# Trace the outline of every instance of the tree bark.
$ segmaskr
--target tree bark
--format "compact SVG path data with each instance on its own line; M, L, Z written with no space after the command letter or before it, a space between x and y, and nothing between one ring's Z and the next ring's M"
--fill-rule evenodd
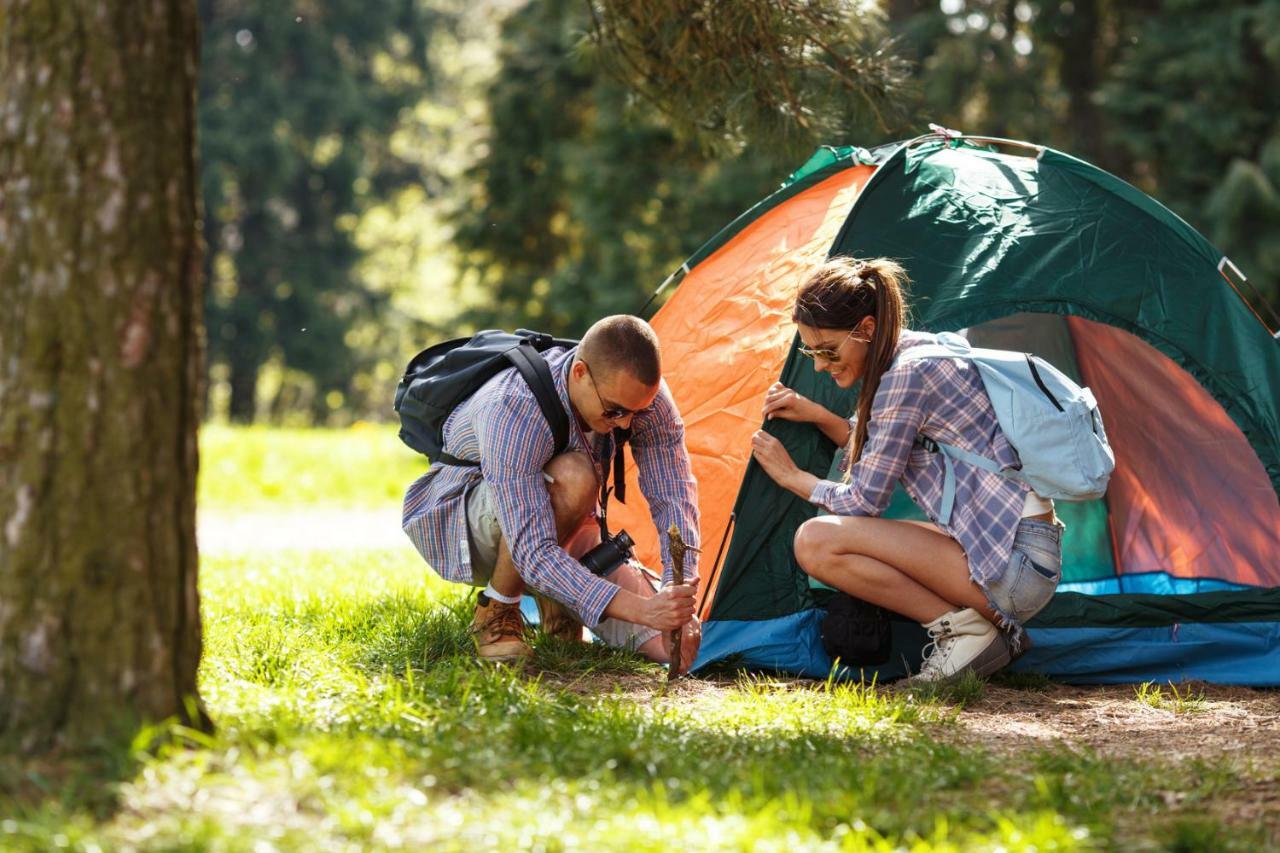
M200 646L195 528L195 484L203 351L201 270L194 140L198 31L194 0L10 0L0 6L0 346L0 738L28 752L77 746L137 721L202 716L195 696Z
M239 357L233 352L229 365L229 375L230 395L228 416L231 421L242 424L252 424L256 417L257 382L259 364Z

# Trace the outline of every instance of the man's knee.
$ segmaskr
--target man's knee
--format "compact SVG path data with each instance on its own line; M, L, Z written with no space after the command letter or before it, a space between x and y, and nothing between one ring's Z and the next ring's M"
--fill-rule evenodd
M581 520L592 513L595 509L599 487L594 466L587 454L575 450L555 456L543 470L553 480L547 485L558 522L562 525Z

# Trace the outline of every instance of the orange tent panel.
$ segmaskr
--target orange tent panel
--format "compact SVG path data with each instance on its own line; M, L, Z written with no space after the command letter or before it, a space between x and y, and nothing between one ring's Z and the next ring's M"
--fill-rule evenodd
M806 275L826 258L857 194L876 169L859 164L832 176L763 213L687 274L677 290L651 321L661 341L664 374L685 423L687 444L698 485L701 526L703 597L713 593L705 584L724 537L750 455L750 437L761 425L763 400L768 387L777 380L796 330L790 319L794 296ZM658 539L637 482L634 460L627 456L627 504L611 503L609 511L611 530L626 529L637 543L637 558L655 569L660 563Z
M1161 571L1181 578L1213 578L1235 583L1267 587L1280 585L1280 570L1274 557L1280 553L1280 508L1265 468L1239 428L1212 396L1188 373L1148 343L1121 329L1077 317L1068 317L1082 376L1100 401L1117 464L1107 494L1115 540L1117 570L1126 575Z

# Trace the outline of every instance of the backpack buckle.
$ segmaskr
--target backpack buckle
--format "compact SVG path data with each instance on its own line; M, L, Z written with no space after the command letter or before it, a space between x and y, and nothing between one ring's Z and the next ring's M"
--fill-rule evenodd
M919 444L930 453L935 453L939 452L939 447L936 441L924 435L919 435L917 438L917 443Z
M526 329L518 329L515 334L523 338L533 345L534 348L540 352L549 348L554 344L554 337L548 333L531 331Z

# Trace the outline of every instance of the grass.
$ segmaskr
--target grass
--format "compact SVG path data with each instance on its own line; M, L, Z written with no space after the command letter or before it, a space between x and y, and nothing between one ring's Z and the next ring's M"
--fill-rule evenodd
M1264 841L1258 829L1223 826L1210 805L1241 784L1227 763L1174 764L1110 758L1059 746L998 753L951 737L964 705L982 702L983 684L960 683L933 695L857 683L805 682L740 674L663 690L663 669L627 653L537 638L533 663L526 668L486 667L474 662L466 629L472 603L466 591L439 581L407 547L393 550L288 551L203 557L201 585L206 644L199 686L217 728L211 736L169 725L144 730L73 768L39 766L0 755L0 850L108 850L619 849L1064 850L1103 847L1254 849ZM278 445L279 436L253 429L241 448L232 432L220 437L236 471L270 467L249 456ZM230 495L233 487L206 481L201 487ZM292 464L310 467L315 458L300 453Z
M209 425L200 431L201 466L198 487L198 505L202 511L241 512L264 510L286 511L311 508L380 508L398 505L408 484L427 470L427 460L398 441L395 426L361 423L345 430L321 430Z
M1183 714L1200 712L1206 710L1206 701L1202 691L1197 691L1192 685L1184 685L1180 688L1172 682L1167 683L1168 692L1162 687L1153 682L1145 682L1135 687L1135 698L1140 704L1156 709L1170 711L1177 714Z

